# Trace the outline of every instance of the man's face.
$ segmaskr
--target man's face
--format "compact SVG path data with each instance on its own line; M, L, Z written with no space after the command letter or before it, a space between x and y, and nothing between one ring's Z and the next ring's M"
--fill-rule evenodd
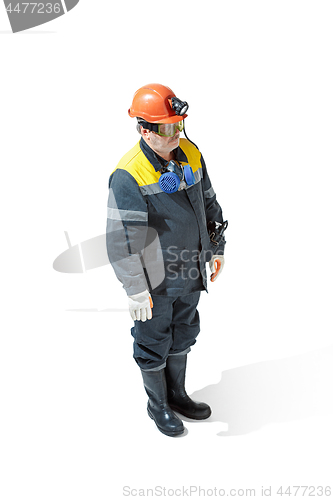
M145 140L150 147L158 154L163 158L169 160L170 158L171 151L178 147L179 143L180 132L178 129L173 137L164 137L157 134L147 129L142 129L142 135Z

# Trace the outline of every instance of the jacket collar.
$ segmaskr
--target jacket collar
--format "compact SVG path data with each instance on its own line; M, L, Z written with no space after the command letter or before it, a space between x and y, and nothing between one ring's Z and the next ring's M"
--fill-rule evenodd
M168 164L168 162L152 150L144 140L142 137L140 140L140 147L142 151L148 160L153 166L156 172L160 169ZM180 162L188 162L187 158L185 154L179 146L174 150L175 154L175 159Z

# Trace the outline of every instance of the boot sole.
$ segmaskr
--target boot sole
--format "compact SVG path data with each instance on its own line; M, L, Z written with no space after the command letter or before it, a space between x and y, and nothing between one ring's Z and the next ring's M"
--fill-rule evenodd
M147 410L149 416L155 423L160 432L170 437L174 437L183 434L183 433L185 429L184 429L180 431L167 431L161 428L156 422L153 416L153 415L149 409L148 407Z
M184 411L180 408L169 403L170 408L174 411L175 411L188 418L195 420L203 420L207 419L211 416L212 412L210 410L210 413L208 415L200 416L199 415L195 416L192 414L188 413Z

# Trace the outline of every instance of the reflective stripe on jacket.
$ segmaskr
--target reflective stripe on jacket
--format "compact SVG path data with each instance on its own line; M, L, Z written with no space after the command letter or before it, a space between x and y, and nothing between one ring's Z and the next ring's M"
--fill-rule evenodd
M159 168L168 163L160 157L141 139L120 161L110 177L107 228L107 249L110 261L118 278L129 296L147 289L153 294L175 296L184 295L195 291L207 289L206 264L214 254L223 254L225 241L222 241L218 247L212 247L207 230L207 221L223 222L222 211L207 173L205 163L199 150L191 143L185 139L180 139L179 147L175 151L175 159L180 165L190 164L194 173L195 183L180 191L170 194L163 192L158 183L160 175Z

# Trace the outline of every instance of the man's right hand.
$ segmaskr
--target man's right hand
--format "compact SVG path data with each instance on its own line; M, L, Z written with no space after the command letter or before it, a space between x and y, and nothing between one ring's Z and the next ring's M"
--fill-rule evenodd
M153 304L151 296L147 290L145 291L128 297L129 309L131 317L134 321L139 320L143 321L143 322L152 318L152 312Z

